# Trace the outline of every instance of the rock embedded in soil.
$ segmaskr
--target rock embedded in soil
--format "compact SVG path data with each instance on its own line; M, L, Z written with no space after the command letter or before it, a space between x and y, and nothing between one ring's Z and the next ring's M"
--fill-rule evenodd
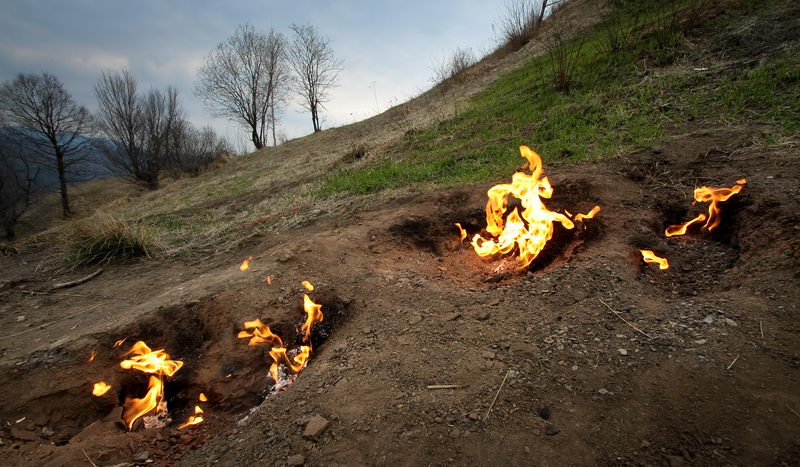
M421 315L416 313L411 315L408 321L409 326L410 325L414 325L420 323L423 319Z
M296 455L289 456L287 460L287 464L290 466L301 466L305 464L305 458L304 456L300 454L296 454Z
M550 436L554 436L558 434L561 430L557 427L551 424L546 427L545 431L546 435Z
M303 433L303 437L314 439L317 439L326 429L330 423L327 419L319 415L315 415L308 423Z
M31 431L13 428L11 430L11 437L18 440L29 441L35 441L39 438L35 433Z
M149 459L150 455L149 451L144 450L136 453L133 458L134 462L140 463L144 463L145 462Z

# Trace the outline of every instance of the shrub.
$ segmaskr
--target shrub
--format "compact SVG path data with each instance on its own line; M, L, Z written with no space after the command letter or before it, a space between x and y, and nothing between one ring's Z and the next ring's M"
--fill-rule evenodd
M477 62L476 58L471 48L461 49L463 48L456 48L449 57L444 59L441 63L433 68L434 75L431 79L434 85L446 82L450 80L457 81L463 76L462 73L468 68Z
M20 249L11 243L7 242L0 242L0 255L10 256L15 255L20 253Z
M67 263L72 267L115 260L125 260L136 257L150 257L161 248L157 233L151 228L136 221L131 222L121 217L110 215L102 215L94 217L78 220L69 225L65 231L61 240L64 250L64 256Z
M509 0L506 4L504 14L499 21L496 26L499 30L500 49L510 52L516 51L525 45L534 37L536 30L543 20L546 11L549 5L553 1L543 0Z

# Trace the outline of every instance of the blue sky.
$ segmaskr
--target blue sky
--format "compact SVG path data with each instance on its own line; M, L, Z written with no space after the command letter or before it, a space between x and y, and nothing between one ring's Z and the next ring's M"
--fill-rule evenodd
M210 124L223 134L241 139L243 133L236 126L221 119L213 119L192 93L196 70L210 50L234 31L238 24L249 22L258 29L274 28L287 34L291 23L315 25L330 38L332 47L344 64L339 86L332 91L323 122L323 128L350 123L370 116L429 87L432 66L457 47L470 47L477 52L489 49L493 42L492 24L503 10L503 2L474 0L300 1L122 0L73 0L67 1L3 0L0 6L0 82L20 73L47 71L58 75L77 102L95 110L93 86L101 70L128 67L139 80L141 88L174 86L179 90L190 119L197 125ZM311 119L294 103L285 111L281 124L288 136L297 137L311 132Z

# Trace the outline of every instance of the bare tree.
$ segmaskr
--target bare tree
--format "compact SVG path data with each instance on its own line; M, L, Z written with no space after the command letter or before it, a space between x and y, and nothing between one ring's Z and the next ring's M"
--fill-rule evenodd
M14 147L6 141L1 141L0 146L0 221L7 240L13 240L16 236L16 225L18 220L30 205L34 187L34 183L39 173L39 169L34 170L28 160L24 155L23 149L18 146Z
M70 175L75 175L75 166L85 161L88 151L92 145L93 121L89 112L85 107L77 105L56 76L44 72L40 74L21 74L0 86L0 111L10 130L25 148L26 152L50 165L54 166L58 174L63 216L68 218L71 214L67 190L67 184L76 180Z
M477 62L474 54L471 48L456 48L449 57L445 58L442 62L432 68L434 74L430 81L435 85L457 77L468 68Z
M215 116L227 118L249 129L252 142L257 150L266 144L267 130L271 124L274 129L274 107L278 101L275 91L282 87L286 78L284 55L286 41L283 35L272 30L266 33L258 32L249 23L238 27L234 34L215 48L205 60L199 71L195 86L195 94L202 100Z
M535 32L543 21L549 7L564 0L508 0L505 6L505 10L497 25L500 31L500 40L503 45L514 50L518 49L527 43L534 36Z
M176 89L170 87L164 92L153 88L143 95L138 94L137 81L126 68L118 72L103 72L95 87L102 130L107 139L100 147L110 164L111 169L119 175L127 177L153 190L158 188L160 177L166 161L169 157L169 137L184 115Z
M292 83L293 89L301 98L304 106L311 114L313 127L315 132L321 131L319 112L320 108L324 108L330 89L335 86L342 68L342 61L335 57L327 38L321 35L316 27L309 25L300 25L292 24L291 29L294 33L294 39L288 50L289 62L294 72Z
M216 159L232 152L230 145L225 138L219 135L209 126L197 130L189 121L181 120L176 125L170 137L169 163L168 168L173 176L179 176L184 173L195 175L213 163Z

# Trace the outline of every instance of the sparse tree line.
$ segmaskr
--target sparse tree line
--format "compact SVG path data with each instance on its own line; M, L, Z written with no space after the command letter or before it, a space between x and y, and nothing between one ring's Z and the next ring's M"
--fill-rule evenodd
M81 170L92 153L101 154L109 170L151 190L157 189L163 176L179 177L183 174L197 174L216 159L232 152L229 142L209 127L197 128L189 121L176 88L142 90L130 70L103 71L94 87L98 108L94 115L75 101L56 76L46 72L22 74L0 85L0 225L6 238L14 239L16 222L31 203L41 166L53 170L57 175L63 218L72 215L68 185L90 179L93 175ZM277 129L280 115L293 92L310 113L314 132L321 130L321 112L341 69L341 61L335 58L329 42L314 26L291 25L292 40L273 30L262 32L247 24L241 26L207 56L198 73L194 92L216 116L225 118L245 127L256 150L266 146L270 135L274 146L286 138Z

